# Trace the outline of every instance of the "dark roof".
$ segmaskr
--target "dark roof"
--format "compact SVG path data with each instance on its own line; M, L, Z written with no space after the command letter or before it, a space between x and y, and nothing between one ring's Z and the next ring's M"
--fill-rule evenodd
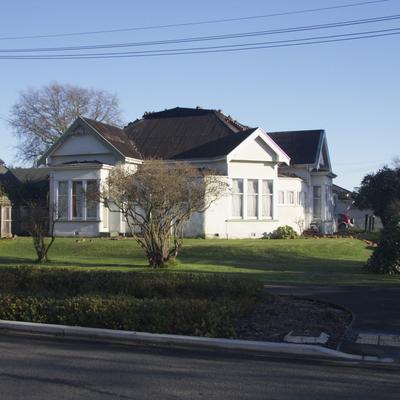
M268 135L287 153L291 160L291 164L315 164L317 158L320 140L323 130L304 130L300 131L269 132Z
M191 149L185 152L176 155L173 159L181 159L204 158L209 158L227 155L233 150L244 140L252 134L257 128L253 128L233 135L226 136L216 140L209 142L197 147Z
M47 168L10 168L9 170L12 175L20 182L40 182L47 181L49 177L49 172Z
M99 133L121 153L126 157L141 158L139 154L133 141L129 139L124 130L120 128L107 124L87 118L81 118Z
M135 143L139 152L143 158L179 159L188 158L212 157L226 154L245 138L245 134L249 134L247 126L241 124L217 110L206 109L178 108L152 113L146 113L141 119L129 124L124 129L129 138Z

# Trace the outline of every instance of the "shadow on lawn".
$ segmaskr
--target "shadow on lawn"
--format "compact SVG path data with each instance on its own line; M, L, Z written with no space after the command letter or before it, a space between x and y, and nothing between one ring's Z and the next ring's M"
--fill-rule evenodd
M184 248L180 254L179 259L182 264L201 264L219 265L239 268L274 271L289 271L298 272L306 270L310 272L326 272L330 271L335 272L349 272L349 269L358 270L363 266L364 261L333 258L325 258L309 255L300 254L295 252L289 252L283 248L269 248L263 252L258 248L219 247L213 246L203 246L199 247L194 247Z

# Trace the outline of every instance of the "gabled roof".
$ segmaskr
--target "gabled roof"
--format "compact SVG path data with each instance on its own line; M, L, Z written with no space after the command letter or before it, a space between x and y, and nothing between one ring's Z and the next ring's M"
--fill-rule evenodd
M267 132L268 134L289 156L291 160L291 164L317 164L320 153L320 144L324 134L324 130L302 130L300 131Z
M81 117L86 123L94 129L102 136L113 146L121 153L126 157L136 158L140 159L141 158L133 141L129 139L124 130L115 126L107 124L84 117Z
M227 154L233 146L237 145L249 135L249 127L241 124L217 110L193 108L182 108L178 107L164 111L144 114L141 119L129 124L124 130L130 139L135 143L140 154L145 158L178 159L188 158L211 157Z

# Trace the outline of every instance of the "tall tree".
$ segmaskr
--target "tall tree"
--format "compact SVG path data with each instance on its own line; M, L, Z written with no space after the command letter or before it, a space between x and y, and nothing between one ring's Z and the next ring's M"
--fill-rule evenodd
M202 213L215 201L225 194L227 185L223 177L202 171L184 162L169 163L165 161L151 160L145 162L134 171L123 166L114 168L101 192L101 196L110 210L119 210L124 216L133 237L144 250L150 265L154 268L162 267L177 256L182 244L183 231L186 224L194 213Z
M32 163L48 149L65 131L70 124L80 115L102 122L117 125L121 124L121 113L117 96L106 91L86 88L70 85L63 85L56 82L38 89L31 88L21 93L19 98L11 109L10 118L10 124L19 140L19 152L18 156L22 161Z
M374 214L381 218L383 225L388 224L392 218L398 216L400 212L400 167L390 168L386 166L375 173L366 175L363 179L361 185L358 189L356 195L355 204L358 208L363 209L369 208L373 210Z

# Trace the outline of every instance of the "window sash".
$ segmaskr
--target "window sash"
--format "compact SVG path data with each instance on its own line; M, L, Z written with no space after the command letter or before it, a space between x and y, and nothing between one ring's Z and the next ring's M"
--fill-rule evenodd
M72 218L81 219L83 218L84 201L83 182L81 181L73 181L72 184Z
M244 196L243 189L243 179L233 179L232 182L232 216L238 218L243 218L243 200Z
M263 218L272 218L273 208L273 181L271 180L263 180L262 183L262 197L261 214Z
M98 217L98 211L99 201L97 200L98 182L97 180L87 180L86 185L86 218L89 219L97 219Z
M322 207L321 200L321 186L314 186L313 189L313 217L316 219L320 219L321 217L321 205Z
M57 218L62 219L68 219L68 181L59 181L58 183L57 204Z
M258 214L258 191L259 189L258 180L252 179L248 179L247 182L247 217L250 218L257 218Z

